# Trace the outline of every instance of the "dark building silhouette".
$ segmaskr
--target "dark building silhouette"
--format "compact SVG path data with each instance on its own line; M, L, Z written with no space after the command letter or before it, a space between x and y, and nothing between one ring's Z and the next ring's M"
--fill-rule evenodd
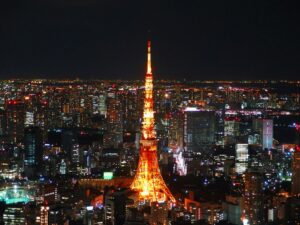
M0 201L0 225L4 225L3 218L3 214L5 210L5 207L6 205L4 201Z
M29 177L36 175L36 173L40 168L42 164L43 157L42 134L41 129L38 127L26 127L24 133L24 147L25 145L24 164L25 174Z
M300 224L300 197L292 197L288 199L286 203L285 214L285 223L287 224L291 224L296 225Z
M215 111L190 110L186 109L184 117L184 142L187 152L194 152L201 151L208 148L215 143L216 121Z
M19 101L15 100L11 100L7 102L6 107L6 132L8 136L9 141L14 143L22 141L23 137L25 114L25 107L23 103Z
M244 200L245 216L249 221L249 223L253 225L257 225L264 224L264 217L263 196L263 177L261 173L254 171L247 171L245 174L245 185Z

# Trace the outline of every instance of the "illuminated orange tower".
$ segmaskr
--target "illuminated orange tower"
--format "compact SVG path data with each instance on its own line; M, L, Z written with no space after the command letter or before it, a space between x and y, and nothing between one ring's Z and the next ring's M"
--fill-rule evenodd
M153 78L151 64L151 43L149 40L148 43L147 70L145 84L145 93L143 115L142 133L142 137L140 143L140 154L138 166L137 171L132 184L131 185L131 189L138 192L140 202L164 202L169 201L175 204L175 199L169 190L164 181L161 175L158 163L157 154L157 144L156 137L154 129L154 121L153 98Z

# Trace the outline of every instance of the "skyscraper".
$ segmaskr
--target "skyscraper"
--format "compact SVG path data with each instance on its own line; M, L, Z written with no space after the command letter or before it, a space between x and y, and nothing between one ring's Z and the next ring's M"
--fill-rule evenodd
M40 224L43 225L48 225L48 218L49 210L49 206L45 205L46 206L42 205L40 208Z
M263 196L263 176L259 172L251 171L247 171L245 174L245 184L244 201L245 217L249 222L249 224L253 225L264 224L264 219Z
M263 149L271 149L273 146L273 120L271 119L254 119L253 122L253 129L254 131L259 133L260 137L260 143Z
M145 85L145 89L144 108L143 114L142 137L140 143L140 156L137 171L132 184L131 185L131 189L138 192L139 203L165 202L169 201L171 202L175 202L175 199L172 195L165 183L160 173L157 156L157 143L156 136L154 128L154 121L153 98L153 78L151 64L151 44L149 40L148 45L148 52L147 69Z
M214 144L215 144L216 121L215 111L207 111L199 110L195 108L188 108L185 110L184 121L184 144L187 152L194 152L201 151L208 148Z
M107 111L108 133L105 137L105 144L108 148L112 146L117 148L123 141L123 125L122 120L123 122L122 113L122 109L121 104L117 90L114 89L109 92L108 91L107 102Z
M4 224L16 225L19 224L25 224L26 219L25 221L24 204L22 203L15 203L17 204L13 204L7 205L3 215L3 220Z
M42 135L41 130L37 127L28 127L26 128L25 129L24 135L25 155L24 160L25 172L27 176L29 176L33 175L34 170L38 168L42 163L43 152L42 143Z
M236 152L236 158L235 167L236 173L241 174L245 172L248 166L248 144L236 144L236 148L235 146Z
M21 101L15 100L9 100L6 105L6 132L8 136L10 142L21 142L23 138L24 125L25 115L25 110L24 105Z
M235 143L235 142L237 138L240 134L239 130L240 128L240 119L236 117L228 117L224 119L224 140L225 144L230 144Z

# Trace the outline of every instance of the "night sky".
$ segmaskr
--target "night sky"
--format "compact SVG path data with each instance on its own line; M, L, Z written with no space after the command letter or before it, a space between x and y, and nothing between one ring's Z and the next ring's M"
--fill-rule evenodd
M259 79L300 79L300 21L299 10L294 1L262 0L239 0L235 1L215 0L155 0L151 1L137 0L7 0L8 3L1 3L0 10L0 78L84 78L107 79L113 78L134 79L143 79L146 62L146 47L147 37L151 37L153 48L153 69L155 78L170 79Z

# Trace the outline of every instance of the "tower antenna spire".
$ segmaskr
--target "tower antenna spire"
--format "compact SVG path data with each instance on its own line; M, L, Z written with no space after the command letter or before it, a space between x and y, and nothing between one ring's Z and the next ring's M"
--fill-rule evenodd
M152 41L148 40L147 57L147 74L152 74L152 70L151 59L151 42Z

